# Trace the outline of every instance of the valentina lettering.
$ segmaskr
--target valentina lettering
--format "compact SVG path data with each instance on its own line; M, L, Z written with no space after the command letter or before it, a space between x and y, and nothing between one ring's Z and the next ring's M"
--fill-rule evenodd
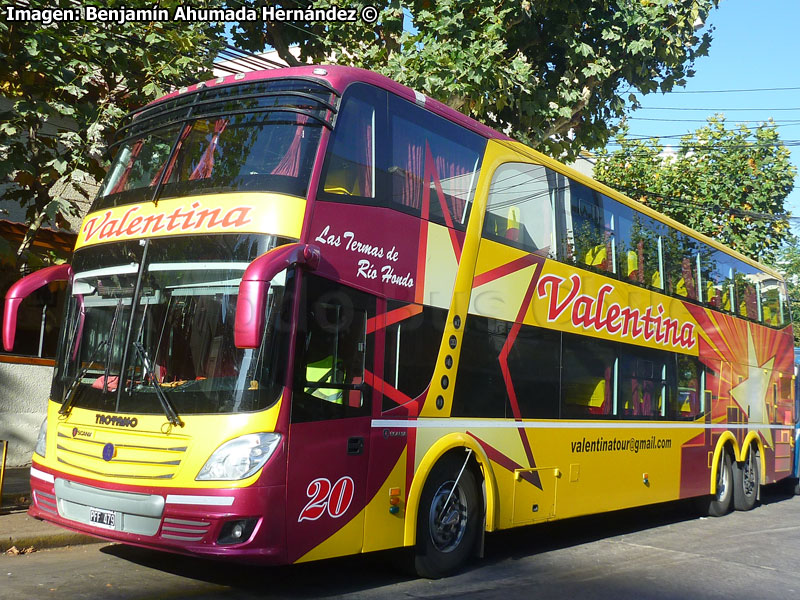
M86 243L93 239L104 240L127 236L144 236L160 233L187 232L213 228L228 229L235 229L253 222L249 215L253 207L241 206L228 209L220 207L202 207L201 203L196 201L187 209L179 207L169 213L165 212L144 216L136 215L141 209L140 205L131 207L119 218L112 218L113 211L108 210L104 214L87 220L82 229Z
M609 284L602 285L594 297L586 294L581 294L581 278L576 274L572 274L568 281L555 275L547 275L540 278L537 287L537 295L542 299L549 298L547 321L554 322L565 312L570 315L573 326L625 337L640 338L666 346L670 345L690 349L695 345L694 323L682 323L664 315L664 308L661 303L654 307L650 306L643 312L636 308L622 307L616 303L607 303L607 297L615 288ZM560 294L563 286L565 294ZM563 299L558 301L560 295Z

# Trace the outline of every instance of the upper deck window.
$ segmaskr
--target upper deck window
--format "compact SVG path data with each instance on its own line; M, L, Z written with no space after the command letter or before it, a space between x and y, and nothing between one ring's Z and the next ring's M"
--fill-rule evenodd
M117 153L93 210L124 204L150 200L157 185L162 182L161 198L193 194L235 191L274 191L305 197L322 128L329 125L328 115L332 107L333 93L321 84L302 80L267 80L253 83L212 88L175 98L143 110L129 123L120 129Z
M385 93L364 85L355 85L345 97L337 120L335 133L329 147L322 190L325 194L329 194L345 198L351 197L373 200L376 196L376 161L377 149L375 144L377 120L381 118L379 107L386 102Z
M478 135L382 90L363 84L350 85L345 94L326 158L319 198L324 200L366 204L389 207L453 227L465 228L486 141Z
M465 226L476 185L486 140L474 133L398 98L391 96L389 101L391 138L391 160L389 169L391 176L391 205L450 226Z
M489 194L482 236L545 256L554 256L553 223L550 190L546 168L540 165L517 163L509 163L499 167L494 174Z

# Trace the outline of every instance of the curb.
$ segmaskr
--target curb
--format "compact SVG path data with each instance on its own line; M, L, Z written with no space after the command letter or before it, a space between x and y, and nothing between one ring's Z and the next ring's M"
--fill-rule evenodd
M0 510L0 532L0 556L15 546L20 552L33 547L33 551L98 543L103 543L103 540L89 535L68 530L56 525L27 516L28 505L20 504L3 506Z
M39 534L23 535L6 539L0 539L0 554L4 553L11 548L14 547L21 551L32 547L35 551L72 546L103 543L103 540L64 530L64 533L46 534Z

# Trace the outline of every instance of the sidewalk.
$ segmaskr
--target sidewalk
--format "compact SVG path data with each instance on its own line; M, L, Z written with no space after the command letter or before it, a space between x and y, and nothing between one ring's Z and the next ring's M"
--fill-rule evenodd
M26 512L30 502L30 468L9 468L5 471L0 508L0 555L14 547L21 553L31 548L37 550L89 543L101 543L98 539L72 532L52 524L29 517Z

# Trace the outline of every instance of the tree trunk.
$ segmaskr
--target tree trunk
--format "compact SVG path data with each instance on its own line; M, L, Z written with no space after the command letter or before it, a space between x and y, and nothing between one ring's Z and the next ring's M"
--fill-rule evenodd
M26 253L30 248L35 240L36 236L46 217L46 213L43 209L29 225L27 230L19 247L16 252L18 271L22 273L28 262Z

